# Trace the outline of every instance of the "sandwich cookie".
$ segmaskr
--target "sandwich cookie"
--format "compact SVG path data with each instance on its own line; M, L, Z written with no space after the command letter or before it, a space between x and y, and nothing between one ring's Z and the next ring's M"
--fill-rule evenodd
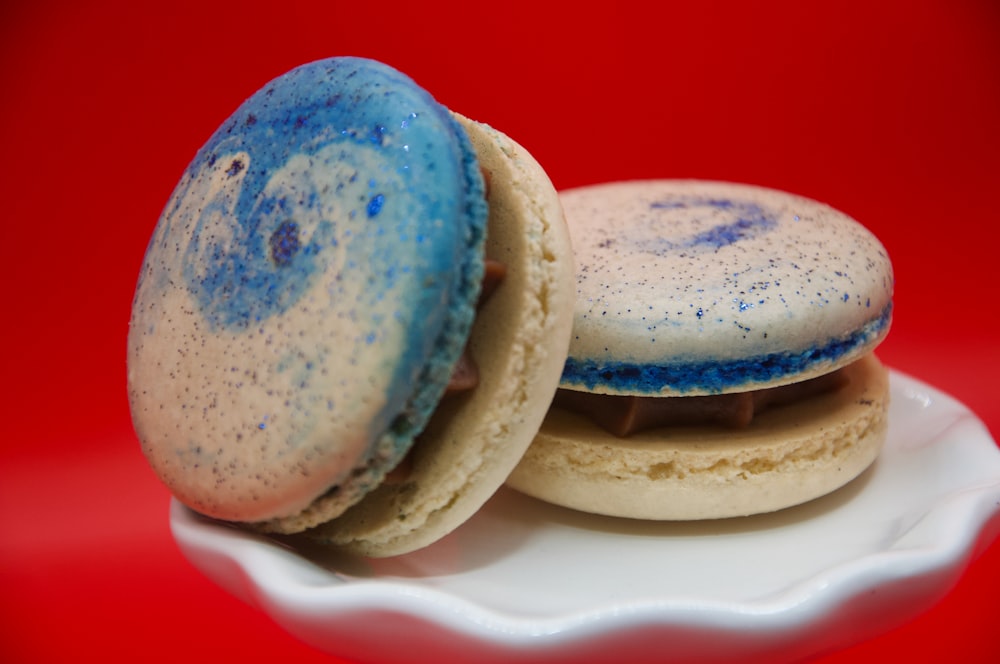
M892 314L893 272L885 247L858 222L828 206L800 196L753 186L701 181L633 181L577 188L561 194L578 268L573 336L558 395L538 436L508 481L509 486L540 499L585 511L627 517L672 520L719 518L773 511L827 494L856 477L876 459L887 432L888 374L872 353L888 332Z
M270 82L241 105L196 154L169 201L150 240L135 293L128 337L128 390L134 426L151 467L181 502L201 514L271 533L300 533L371 557L399 554L430 543L464 522L500 486L535 434L559 381L572 323L572 254L557 195L544 172L521 146L487 126L453 115L405 75L381 63L358 58L333 58L300 66Z

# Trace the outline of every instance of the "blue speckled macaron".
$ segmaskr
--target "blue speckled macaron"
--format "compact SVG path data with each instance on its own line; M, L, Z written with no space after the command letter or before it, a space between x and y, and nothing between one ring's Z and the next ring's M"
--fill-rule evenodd
M129 398L136 431L152 468L182 503L207 516L249 524L268 532L297 532L335 518L366 497L409 452L435 412L474 328L484 273L488 225L509 187L498 181L499 199L489 204L479 155L462 121L401 72L372 60L344 57L305 64L273 80L243 103L195 155L165 208L149 244L134 297L128 342ZM492 487L477 488L474 501L437 491L438 507L421 498L424 488L401 484L394 522L420 523L415 512L452 509L452 516L430 535L365 551L386 556L441 536L476 509L498 487L534 434L531 430L509 446L511 458L469 445L471 456L493 454L505 462L476 461L496 469ZM567 236L564 248L541 244L503 257L518 271L499 288L516 291L546 253L571 253ZM572 317L567 306L563 323L531 319L562 364ZM537 278L532 289L568 290L573 275L568 271ZM553 365L549 376L525 389L545 402L556 389L559 368ZM527 288L520 300L508 293L507 320L524 322ZM544 209L559 211L557 195L539 168L530 186L547 186L554 204ZM519 216L508 224L512 236L529 230ZM516 336L511 333L492 352L507 354ZM543 221L558 228L564 223L560 212ZM524 420L537 427L545 413ZM517 151L506 145L505 164Z
M888 427L889 375L872 352L888 332L892 315L893 271L885 249L872 233L847 215L811 199L760 187L717 182L652 180L603 184L561 192L578 268L573 333L558 395L536 438L506 483L541 500L585 511L634 518L681 520L737 517L785 508L826 495L860 475L878 457Z
M610 394L651 395L689 395L737 392L794 382L844 366L873 349L889 331L892 309L893 273L886 250L866 228L839 211L803 197L749 185L688 181L648 181L605 184L562 192L561 197L571 229L578 269L574 333L561 386Z
M129 340L130 393L137 432L152 466L183 502L208 515L243 521L265 520L301 509L334 484L348 501L401 457L439 399L467 337L479 291L487 211L483 181L470 142L450 113L407 77L385 65L363 59L337 58L303 65L270 82L241 105L197 153L166 206L149 245L135 295Z

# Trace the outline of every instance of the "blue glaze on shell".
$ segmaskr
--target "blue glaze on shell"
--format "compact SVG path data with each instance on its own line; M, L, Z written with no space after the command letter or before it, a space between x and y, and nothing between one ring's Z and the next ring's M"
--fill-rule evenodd
M437 132L456 132L457 122L395 70L350 57L315 62L292 70L248 99L206 143L186 170L186 188L195 187L221 163L227 177L207 199L198 215L185 215L185 221L195 224L184 267L186 286L197 299L206 320L213 328L245 327L288 310L308 288L319 268L318 255L347 237L337 226L345 222L319 208L331 205L330 199L357 193L357 182L366 182L371 193L363 199L340 201L351 220L360 210L373 219L386 204L386 195L399 197L395 215L416 213L412 237L435 232L429 226L454 214L453 207L458 204L442 160L461 160L460 147L448 145L449 154L435 154ZM279 226L304 215L315 217L308 242L276 262L268 244ZM319 169L333 162L345 172L334 193L311 186L308 169ZM223 215L235 223L219 232L217 215ZM359 86L347 95L339 82L354 80ZM382 173L365 174L375 158ZM422 178L413 166L422 160L427 171ZM396 188L396 194L379 190L380 186ZM440 255L437 262L452 260L452 255ZM440 162L443 177L433 175ZM356 224L357 231L365 232L364 225ZM238 178L238 187L228 185Z
M725 360L709 359L678 361L664 365L612 362L582 361L568 357L560 384L563 388L593 390L597 388L614 393L654 396L662 393L664 386L669 386L673 393L720 394L735 384L750 390L755 383L765 385L784 381L819 365L833 366L842 358L869 344L884 335L890 325L892 309L891 304L883 310L881 315L859 330L843 338L829 340L824 344L796 352L774 353L759 356Z
M707 208L727 212L736 218L712 226L686 237L675 239L660 236L646 237L644 242L634 244L637 250L658 253L688 251L716 251L724 247L759 236L772 230L777 227L777 221L773 212L752 201L698 196L678 196L651 202L649 206L653 210L693 210L699 208Z
M129 341L130 397L137 431L153 467L185 503L207 514L240 520L264 519L299 509L321 493L362 470L365 484L374 482L398 462L434 410L467 339L482 279L486 217L485 187L471 142L454 117L408 77L381 63L358 58L334 58L303 65L275 79L243 103L195 155L165 209L149 245L135 294Z

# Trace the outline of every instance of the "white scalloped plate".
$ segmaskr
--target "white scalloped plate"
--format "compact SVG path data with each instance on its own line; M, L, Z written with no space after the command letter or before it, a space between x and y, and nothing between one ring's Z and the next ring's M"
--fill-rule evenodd
M905 622L929 607L950 589L975 552L1000 531L1000 452L982 423L954 399L905 375L893 371L889 438L879 461L857 480L833 495L771 515L711 522L681 523L640 522L581 514L539 502L503 488L476 516L442 541L415 553L384 560L359 559L324 550L299 550L204 519L174 501L171 512L173 534L189 561L224 588L261 609L292 634L326 652L357 661L494 661L629 661L754 659L793 660L843 647Z

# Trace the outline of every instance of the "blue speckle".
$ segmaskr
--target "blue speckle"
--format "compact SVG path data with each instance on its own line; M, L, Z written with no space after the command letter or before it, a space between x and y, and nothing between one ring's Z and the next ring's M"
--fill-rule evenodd
M378 215L382 209L385 201L385 198L383 194L377 194L367 203L366 211L369 218L372 218Z
M848 293L844 293L843 297L842 295L842 299L844 302L848 302L850 297Z

